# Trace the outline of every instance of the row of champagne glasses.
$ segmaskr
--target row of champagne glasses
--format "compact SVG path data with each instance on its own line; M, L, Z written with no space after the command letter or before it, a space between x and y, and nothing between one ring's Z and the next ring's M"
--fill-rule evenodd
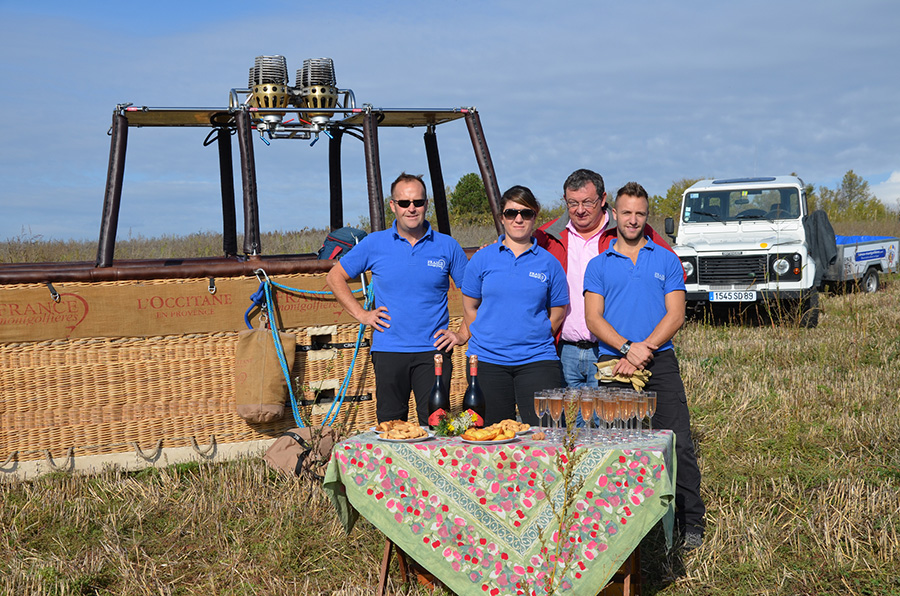
M656 411L657 395L653 391L640 392L624 388L602 386L594 388L564 388L550 389L537 392L534 397L535 412L539 419L549 414L555 433L551 432L552 436L561 435L560 425L565 411L567 420L574 421L579 412L590 434L591 423L595 421L598 431L594 434L599 439L616 437L621 438L636 437L642 434L642 420L647 417L650 431L652 431L652 418Z

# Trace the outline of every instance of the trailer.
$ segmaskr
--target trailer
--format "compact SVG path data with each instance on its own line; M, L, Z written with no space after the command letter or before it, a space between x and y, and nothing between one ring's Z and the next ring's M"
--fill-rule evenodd
M898 272L898 254L900 254L900 239L892 237L857 235L859 236L846 236L836 235L837 253L835 261L825 272L824 277L825 283L834 284L857 285L862 290L868 293L876 292L880 287L880 275Z

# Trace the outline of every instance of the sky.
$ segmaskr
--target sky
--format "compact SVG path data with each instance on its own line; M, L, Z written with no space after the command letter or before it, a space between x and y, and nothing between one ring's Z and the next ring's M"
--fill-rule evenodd
M284 54L292 80L306 58L332 57L339 88L353 90L358 103L388 108L477 107L502 191L516 183L530 187L545 206L558 204L565 176L581 166L601 172L610 192L635 179L652 194L664 194L674 181L687 178L798 174L806 183L834 188L849 169L866 179L875 195L893 208L900 204L900 33L900 4L894 0L760 0L752 2L637 0L630 2L594 0L555 3L530 1L364 2L177 2L127 3L0 0L0 104L6 123L0 130L0 239L97 239L108 166L111 116L118 103L158 107L227 107L229 89L246 87L255 56ZM153 237L222 230L216 146L203 147L207 129L130 129L118 237ZM266 143L254 138L263 232L328 226L327 144L298 140ZM428 175L420 129L380 131L382 177L387 184L402 171ZM343 157L345 221L352 226L368 214L362 144L346 137ZM465 173L478 171L464 122L437 127L445 183L452 186Z

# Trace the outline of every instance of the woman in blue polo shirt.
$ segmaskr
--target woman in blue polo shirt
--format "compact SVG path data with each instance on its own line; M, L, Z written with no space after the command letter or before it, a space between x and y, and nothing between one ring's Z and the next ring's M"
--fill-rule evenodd
M535 425L539 422L533 407L534 393L539 390L562 386L561 371L553 337L563 320L569 299L565 273L557 259L537 244L532 235L540 206L530 189L515 185L501 196L503 234L496 243L479 250L470 260L462 287L464 314L470 333L468 356L477 355L479 360L479 382L486 399L485 425L515 417L517 405L522 422Z

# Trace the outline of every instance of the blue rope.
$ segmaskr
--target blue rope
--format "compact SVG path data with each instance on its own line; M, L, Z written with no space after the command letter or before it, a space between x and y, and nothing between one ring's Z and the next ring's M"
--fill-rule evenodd
M267 276L265 281L261 281L259 288L249 297L253 303L246 311L244 317L248 328L253 328L249 320L249 314L255 308L265 309L267 305L275 305L271 290L271 286L290 292L302 294L325 295L333 295L328 291L301 290L282 285L272 281ZM365 325L360 323L352 360L338 393L338 398L334 400L322 423L322 426L333 424L337 417L343 404L365 331ZM298 427L305 427L300 414L296 398L293 389L281 339L275 321L270 318L270 327L277 354L288 388L293 417ZM351 291L354 293L365 292L364 308L368 310L373 301L373 285L371 282L368 287Z
M288 368L281 339L276 325L274 319L270 317L270 327L279 361L281 365L288 389L293 416L298 427L305 427L300 414L290 377L290 372ZM271 283L262 283L265 289L265 295L266 303L271 306L275 304L272 298L271 289Z
M338 399L333 402L323 422L323 426L333 424L343 404L355 364L365 331L365 325L360 323L359 327L353 356L349 367L339 391ZM370 283L366 289L364 309L368 310L372 304L374 296L373 291L373 283Z

